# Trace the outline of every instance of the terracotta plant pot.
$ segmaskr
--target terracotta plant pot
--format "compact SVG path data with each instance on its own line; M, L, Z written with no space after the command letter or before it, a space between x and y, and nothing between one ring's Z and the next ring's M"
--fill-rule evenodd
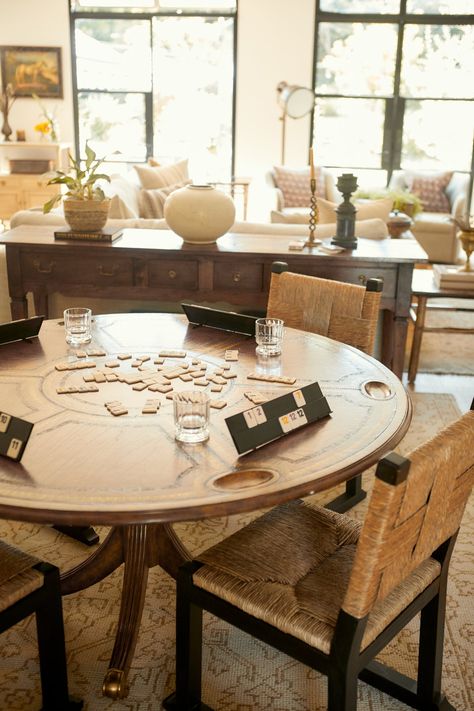
M183 238L184 242L205 244L215 242L218 238L227 232L234 222L235 218L235 206L231 197L209 185L189 185L173 192L167 197L164 207L164 216L171 230Z
M77 200L72 198L68 198L63 201L65 219L71 230L85 232L96 232L101 230L105 225L107 221L110 205L110 199L100 201L96 200Z

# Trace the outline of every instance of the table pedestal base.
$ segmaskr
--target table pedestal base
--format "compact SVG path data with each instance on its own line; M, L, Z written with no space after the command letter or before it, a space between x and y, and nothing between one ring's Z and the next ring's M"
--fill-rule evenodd
M169 575L176 578L179 565L192 558L169 524L139 524L112 528L104 543L86 560L63 575L61 579L63 594L70 594L86 588L102 580L123 563L125 567L117 632L108 671L105 677L102 690L104 695L116 699L125 698L128 694L129 689L127 677L134 655L144 605L149 569L159 564Z

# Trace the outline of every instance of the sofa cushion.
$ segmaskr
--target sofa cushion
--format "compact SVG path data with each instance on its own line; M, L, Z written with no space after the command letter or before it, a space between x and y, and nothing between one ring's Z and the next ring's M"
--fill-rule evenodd
M142 165L133 165L136 171L140 181L142 188L151 189L163 188L189 180L188 169L188 160L186 159L171 165L154 167Z
M164 218L164 204L169 194L182 187L191 183L190 179L185 181L162 188L152 189L141 189L140 194L140 217L149 219L152 218Z
M139 186L130 179L125 178L120 175L112 175L110 182L104 186L105 192L111 199L111 203L109 213L109 218L124 219L135 218L139 216Z
M283 208L294 207L309 206L311 198L310 179L310 170L309 166L302 169L292 169L281 166L274 166L273 171L273 177L275 185L281 192L283 197ZM321 167L315 168L316 190L316 195L323 197L326 196L324 175Z
M278 223L283 224L308 224L309 220L310 210L301 208L297 209L288 208L283 211L272 210L270 218L271 223L276 224Z
M448 215L437 212L422 212L416 216L416 218L412 230L418 234L421 232L426 232L435 233L439 235L443 234L447 236L451 235L455 229L453 223Z
M356 221L378 218L387 223L393 204L392 198L389 197L380 199L355 202L356 211ZM336 215L335 210L339 205L318 197L317 199L319 218L320 224L332 223L336 222Z
M423 205L423 210L428 212L445 213L449 213L451 208L446 189L452 178L452 172L446 172L442 173L430 175L413 174L408 182L408 186L409 190L419 197Z

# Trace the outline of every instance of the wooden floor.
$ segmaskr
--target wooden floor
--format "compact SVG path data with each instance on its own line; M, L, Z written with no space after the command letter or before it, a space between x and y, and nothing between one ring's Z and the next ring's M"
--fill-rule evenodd
M415 384L409 385L407 382L407 373L405 372L403 376L403 382L409 392L415 392L448 393L454 395L461 411L464 412L470 409L471 403L474 397L474 376L448 375L444 375L424 373L417 373Z

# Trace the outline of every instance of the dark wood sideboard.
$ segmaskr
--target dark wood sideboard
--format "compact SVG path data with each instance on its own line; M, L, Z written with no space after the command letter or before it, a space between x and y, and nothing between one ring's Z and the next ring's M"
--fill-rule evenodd
M48 316L48 295L57 292L68 295L133 299L204 302L227 302L238 307L261 309L266 307L272 264L274 260L287 261L291 271L363 285L369 277L382 277L384 284L382 300L383 324L382 361L398 375L402 374L405 343L410 304L412 274L415 263L427 262L426 254L416 241L408 240L376 240L360 239L356 250L329 256L307 248L302 252L289 251L288 246L291 238L279 235L228 234L220 238L216 244L204 245L184 244L181 238L167 230L125 229L122 237L113 243L58 241L54 239L52 227L16 227L0 237L0 244L5 244L12 318L23 318L28 316L26 294L33 292L36 313Z

